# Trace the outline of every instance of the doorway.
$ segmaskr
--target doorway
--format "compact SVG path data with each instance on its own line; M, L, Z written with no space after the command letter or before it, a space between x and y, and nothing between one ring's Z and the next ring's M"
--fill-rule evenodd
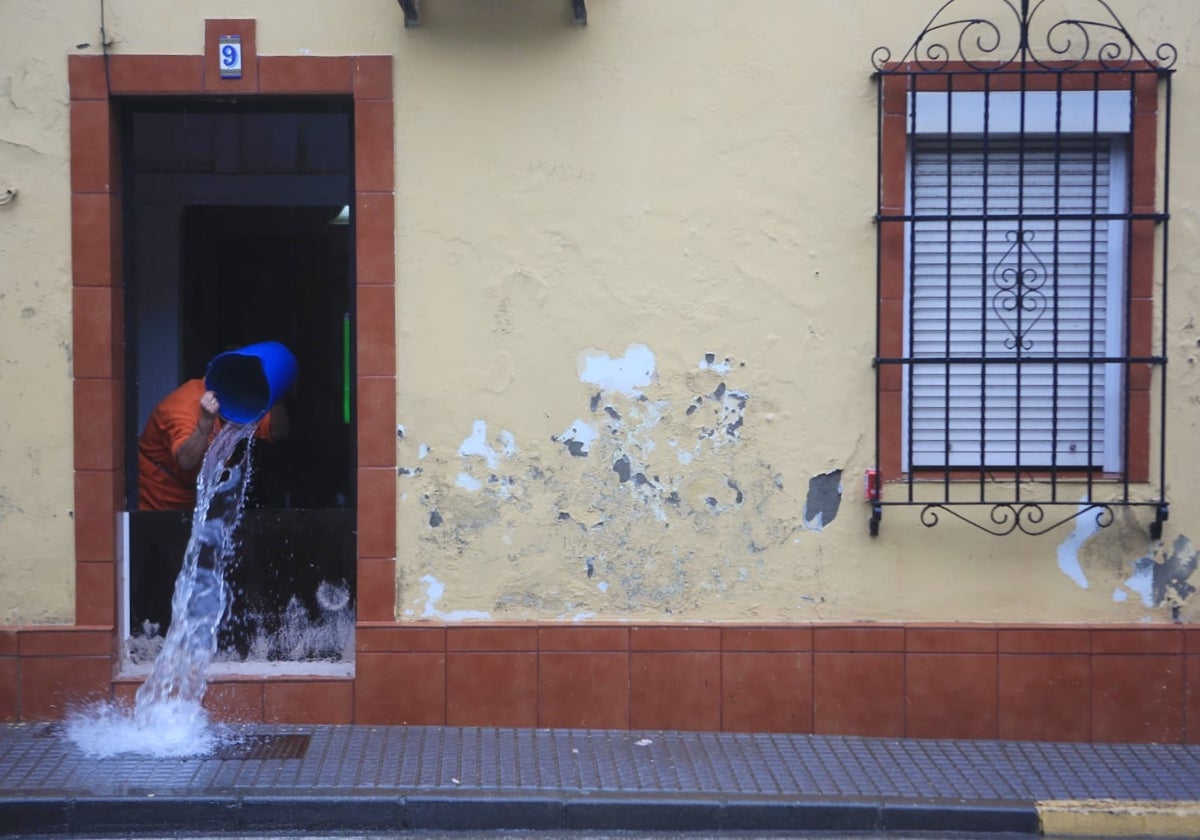
M354 369L353 220L341 211L353 202L351 103L346 97L254 99L244 101L179 99L131 102L122 115L126 208L126 269L127 485L121 620L127 650L122 665L137 666L151 659L170 622L170 596L190 534L191 512L137 510L137 439L156 403L185 380L202 376L210 358L230 347L268 340L283 342L296 357L300 370L295 390L285 400L290 429L286 439L254 445L252 478L238 535L238 559L227 579L233 601L221 635L219 659L238 661L352 660L356 584Z

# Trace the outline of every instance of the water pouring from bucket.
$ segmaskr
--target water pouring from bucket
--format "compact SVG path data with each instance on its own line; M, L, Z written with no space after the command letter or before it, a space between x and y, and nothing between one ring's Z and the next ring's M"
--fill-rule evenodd
M211 749L213 738L202 703L207 685L206 672L217 651L218 629L229 612L231 597L224 573L236 559L234 534L242 514L251 471L251 452L257 424L293 386L298 368L294 356L279 342L263 342L222 353L209 362L204 386L215 393L225 422L204 454L196 484L196 497L190 537L172 599L172 618L168 633L150 674L137 693L132 719L109 708L95 709L68 722L67 734L86 752L99 755L127 752L193 754Z

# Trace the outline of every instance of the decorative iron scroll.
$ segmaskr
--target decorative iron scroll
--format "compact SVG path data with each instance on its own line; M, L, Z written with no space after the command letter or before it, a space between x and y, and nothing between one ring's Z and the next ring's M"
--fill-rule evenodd
M897 62L902 65L913 64L920 72L940 72L959 62L974 70L985 72L1022 68L1030 63L1045 69L1070 69L1086 62L1097 62L1105 70L1123 70L1140 61L1164 71L1174 66L1178 56L1178 50L1170 43L1162 43L1155 48L1152 58L1141 48L1104 0L1088 0L1097 9L1091 18L1067 18L1043 23L1038 13L1048 0L986 0L997 7L998 21L970 15L957 16L964 7L974 10L980 8L981 0L946 0ZM873 50L871 61L877 71L887 71L893 63L891 50L884 45Z
M928 504L921 511L920 518L923 525L931 528L939 523L938 510L947 513L966 523L995 536L1005 536L1018 530L1030 536L1039 536L1057 528L1083 515L1095 512L1095 520L1098 527L1105 528L1114 522L1114 513L1108 504L1094 504L1081 507L1074 512L1046 523L1046 509L1038 503L998 503L991 506L987 522L978 522L963 513L960 508L939 504Z
M1006 348L1028 350L1032 348L1032 340L1025 338L1047 309L1046 297L1041 290L1047 280L1048 272L1045 265L1027 243L1034 238L1034 231L1013 231L1006 232L1007 241L1013 243L996 265L991 276L998 290L992 298L992 308L1012 336L1004 341Z

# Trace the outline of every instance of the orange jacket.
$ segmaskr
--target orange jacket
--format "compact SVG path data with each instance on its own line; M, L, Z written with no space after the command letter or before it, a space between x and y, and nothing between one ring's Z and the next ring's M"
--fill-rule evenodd
M197 427L201 412L199 402L206 390L204 379L190 379L167 396L153 410L139 439L138 460L138 486L139 510L188 510L194 508L196 500L196 484L199 466L189 470L182 469L176 459L177 451ZM255 437L270 440L270 417L269 413L259 424ZM219 416L214 422L209 444L223 423Z

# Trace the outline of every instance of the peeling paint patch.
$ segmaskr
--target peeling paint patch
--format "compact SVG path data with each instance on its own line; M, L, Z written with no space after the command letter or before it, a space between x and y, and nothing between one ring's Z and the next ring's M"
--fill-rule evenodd
M396 428L396 435L398 439L402 440L405 438L406 432L404 425L398 424Z
M1124 582L1126 588L1140 596L1145 607L1154 607L1153 594L1153 571L1154 563L1151 557L1142 557L1135 561L1133 575Z
M428 445L424 444L420 444L418 448L418 459L424 459L428 455L431 449Z
M622 456L613 463L612 470L618 474L620 483L624 483L630 480L630 459L626 456Z
M437 510L433 510L430 514L429 521L430 526L436 528L440 526L443 522L443 519L441 515Z
M655 356L647 346L640 344L629 344L624 357L614 359L601 351L590 349L581 354L579 362L579 374L581 382L596 385L605 390L616 391L628 397L637 398L643 396L637 388L651 384L655 373Z
M695 398L686 411L686 415L691 415L707 402L716 403L712 408L714 421L712 426L705 425L700 428L697 437L699 441L709 440L715 448L727 443L739 441L744 420L745 411L749 398L748 393L728 388L723 380L712 393Z
M481 456L490 468L495 468L498 463L498 455L487 441L487 424L480 419L473 422L471 435L461 442L458 453L461 457Z
M706 352L701 360L699 364L699 369L715 372L719 374L727 374L731 369L731 360L727 357L720 361L717 360L717 355L712 352Z
M1083 512L1089 504L1085 497L1080 504L1080 514L1076 518L1073 531L1057 548L1057 560L1059 569L1082 589L1089 589L1089 584L1079 559L1079 552L1085 542L1100 529L1096 517Z
M550 437L554 441L563 444L573 457L587 457L589 448L598 436L594 428L577 418L568 429L559 435Z
M507 458L513 457L518 451L514 435L510 432L506 430L502 430L498 435L502 445L502 454Z
M1195 572L1200 561L1193 545L1186 536L1180 535L1169 548L1161 545L1153 552L1136 560L1134 564L1134 574L1125 583L1126 587L1141 595L1144 606L1151 607L1161 606L1165 603L1178 607L1195 593L1196 588L1189 580Z
M814 476L810 479L803 515L805 529L820 532L835 519L839 509L843 490L841 482L842 471L838 469Z
M431 575L425 575L418 580L425 585L425 595L426 599L421 617L442 619L448 621L457 621L473 619L491 619L491 614L486 612L467 610L461 610L449 612L444 612L436 608L437 602L441 600L445 590L444 584Z
M464 472L460 472L456 478L456 486L472 492L480 490L483 486L482 482L475 478Z

